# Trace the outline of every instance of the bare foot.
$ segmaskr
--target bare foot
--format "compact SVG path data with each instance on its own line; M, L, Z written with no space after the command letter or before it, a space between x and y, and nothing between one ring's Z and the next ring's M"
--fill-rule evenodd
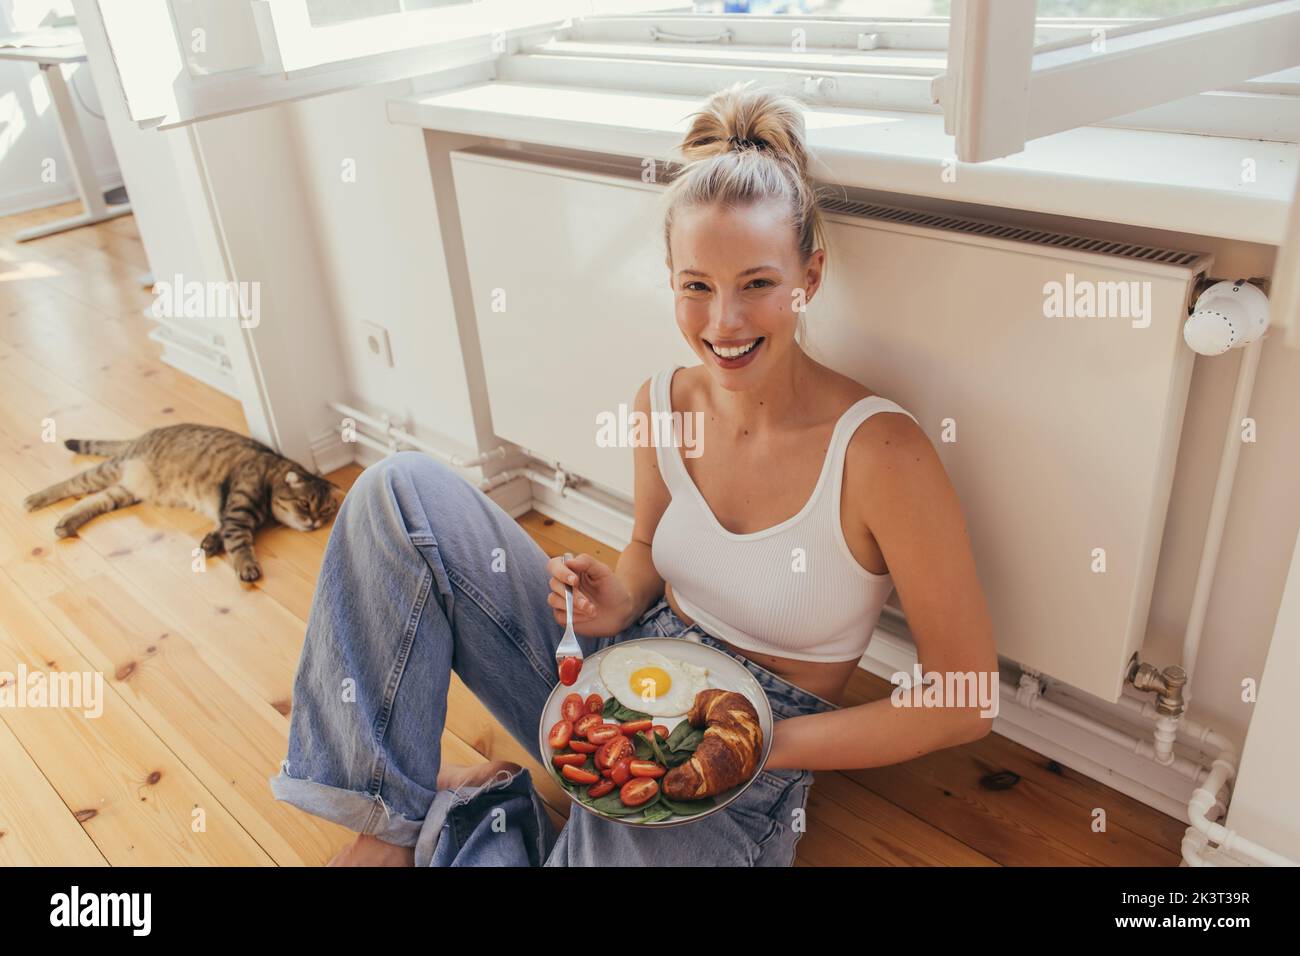
M496 760L470 766L443 763L437 776L436 787L439 791L467 786L476 787L488 782L496 776L500 771L505 770L511 774L518 772L522 768L518 764L502 760Z
M341 850L329 861L328 866L384 866L414 867L414 847L405 847L386 843L373 836L360 834L354 842Z

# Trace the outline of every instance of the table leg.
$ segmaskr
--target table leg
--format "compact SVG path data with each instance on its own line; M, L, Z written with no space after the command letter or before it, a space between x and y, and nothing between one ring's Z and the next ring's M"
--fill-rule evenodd
M59 63L42 63L41 70L50 92L58 121L62 139L79 196L85 209L85 213L18 232L14 238L21 242L112 219L130 212L130 203L106 204L94 171L93 162L70 95L66 79Z

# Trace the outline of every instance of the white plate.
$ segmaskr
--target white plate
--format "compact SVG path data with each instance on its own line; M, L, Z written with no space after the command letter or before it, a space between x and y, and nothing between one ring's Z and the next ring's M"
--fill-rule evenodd
M556 684L544 707L539 728L539 751L547 768L575 805L602 818L631 826L652 827L685 824L702 818L723 808L741 794L765 766L770 751L773 734L773 718L766 692L749 671L734 658L712 647L683 638L650 637L619 641L585 658L578 678L573 685ZM600 813L587 806L566 788L551 758L555 751L547 742L551 728L562 719L561 708L564 698L574 692L585 698L594 692L606 700L613 695L600 679L600 661L612 648L622 648L637 645L660 653L672 660L677 660L708 669L706 687L742 693L753 705L758 714L762 733L762 747L754 774L750 779L714 797L715 805L706 811L688 816L674 815L659 821L648 823ZM654 722L672 731L686 716L654 717Z

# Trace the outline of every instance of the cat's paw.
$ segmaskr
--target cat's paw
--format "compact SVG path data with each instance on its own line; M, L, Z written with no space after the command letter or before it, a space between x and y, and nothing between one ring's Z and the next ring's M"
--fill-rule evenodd
M224 543L219 533L214 531L207 534L202 540L200 547L207 556L215 556L221 554L224 549Z
M252 582L258 580L263 575L259 565L255 563L247 563L238 568L238 572L241 580L247 582Z
M46 502L38 492L25 497L22 504L25 511L33 511L45 506Z
M55 527L55 533L58 538L66 538L77 537L77 526L61 520Z

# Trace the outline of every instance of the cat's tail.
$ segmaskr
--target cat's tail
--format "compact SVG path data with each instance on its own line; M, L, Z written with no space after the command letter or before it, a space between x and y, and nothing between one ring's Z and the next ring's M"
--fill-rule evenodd
M112 456L124 451L131 444L131 440L103 440L67 439L64 443L67 448L80 454L86 454L100 456Z

